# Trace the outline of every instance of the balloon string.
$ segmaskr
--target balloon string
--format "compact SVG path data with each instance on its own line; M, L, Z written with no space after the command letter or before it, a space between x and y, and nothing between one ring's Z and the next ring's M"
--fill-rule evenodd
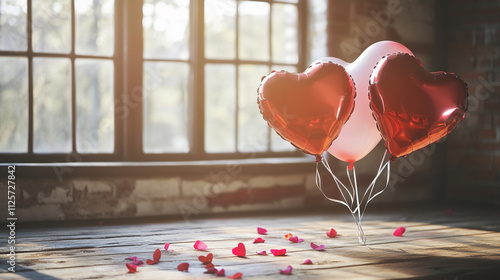
M323 157L323 158L322 162L327 171L328 171L334 180L340 193L341 193L343 197L345 202L348 203L348 202L344 194L344 193L340 187L341 186L342 186L349 196L351 201L349 209L352 211L352 207L354 202L354 196L353 198L354 193L354 189L352 193L351 193L343 183L336 177L331 169L327 160Z
M344 205L348 208L350 212L352 212L351 208L347 203L347 202L332 198L331 198L324 193L322 189L321 174L320 176L319 169L319 163L316 163L316 184L318 188L323 195L324 197L330 201L338 203ZM345 201L345 197L342 192L341 192L344 199ZM337 187L340 189L338 185L337 183Z
M363 196L362 201L363 201L368 193L369 191L369 194L367 199L362 210L360 209L362 213L361 214L361 218L363 217L369 203L370 202L376 197L382 193L387 189L389 183L390 175L390 159L388 160L384 163L384 159L386 158L387 152L386 150L382 158L378 171L376 175L368 187ZM381 174L383 173L384 169L387 169L387 172L385 186L379 191L374 194L373 193L375 186L376 183Z

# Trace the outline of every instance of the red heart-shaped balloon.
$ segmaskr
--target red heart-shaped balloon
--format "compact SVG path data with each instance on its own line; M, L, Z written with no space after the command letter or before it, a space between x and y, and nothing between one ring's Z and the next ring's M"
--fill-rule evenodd
M337 64L318 62L307 69L304 73L274 72L263 78L258 91L258 102L261 113L270 126L283 138L305 152L319 157L327 149L340 133L342 127L348 119L354 109L355 89L353 81L343 67Z
M370 106L388 151L394 156L403 156L438 141L452 131L465 116L467 108L467 85L453 73L439 72L427 72L416 58L408 54L399 53L387 56L380 60L371 75L369 90Z

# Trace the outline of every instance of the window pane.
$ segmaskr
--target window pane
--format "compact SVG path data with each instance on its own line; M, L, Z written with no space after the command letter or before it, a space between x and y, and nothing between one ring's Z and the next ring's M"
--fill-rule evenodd
M235 82L236 78L234 65L225 64L221 65L209 64L205 66L205 148L206 152L235 152L235 134L236 136L235 125L236 95L235 91L236 87Z
M71 48L71 25L70 0L32 0L32 5L33 9L32 14L33 50L37 52L69 53Z
M23 51L27 50L26 26L27 18L27 1L11 0L0 0L0 50Z
M143 88L144 86L143 97L144 114L143 121L143 132L144 152L149 153L160 153L167 152L178 153L189 152L189 142L188 133L189 129L188 114L188 104L189 96L188 92L189 84L189 65L185 63L165 62L145 62L144 65Z
M238 94L238 150L242 152L258 152L267 151L269 129L260 112L257 103L257 91L261 78L269 73L269 67L260 65L242 65L239 67Z
M189 59L189 0L145 0L143 6L143 16L144 46L144 57L149 58L184 59Z
M269 4L264 2L242 1L239 5L238 11L239 15L239 47L238 54L240 59L249 60L259 60L264 61L269 60L269 13L270 9Z
M14 57L0 57L0 84L0 152L5 153L16 153L27 152L28 142L28 107L28 78L27 59Z
M205 0L205 55L207 58L218 59L234 59L236 54L236 4L235 0Z
M78 152L83 153L112 153L114 150L114 112L113 75L114 71L112 61L105 60L77 59L75 63L76 79L76 101L77 106L76 127L76 147Z
M67 153L72 151L71 142L72 138L71 133L71 77L70 60L63 58L34 58L33 63L34 79L33 83L34 109L34 117L33 121L34 129L33 150L37 153Z
M85 1L81 0L75 0L75 28L76 36L75 45L76 53L80 54L97 55L112 55L114 46L114 0Z
M288 63L298 63L298 14L296 5L284 4L273 4L272 17L272 52L273 62Z

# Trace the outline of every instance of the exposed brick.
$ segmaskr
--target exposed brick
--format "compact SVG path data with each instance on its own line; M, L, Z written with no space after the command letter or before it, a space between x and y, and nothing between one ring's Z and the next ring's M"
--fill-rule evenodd
M38 221L57 220L62 220L66 218L63 210L62 209L60 204L45 204L43 205L36 205L31 207L23 208L16 208L16 215L19 220L26 222Z
M38 203L42 204L53 203L65 203L73 201L72 188L66 187L68 188L57 186L48 194L44 192L39 192L37 198Z
M140 198L144 199L157 198L180 198L180 189L181 179L177 177L176 178L160 179L143 179L137 180L133 194Z
M88 199L93 201L98 200L108 200L114 198L114 186L112 182L108 180L91 180L75 179L73 182L73 199L76 201Z
M222 193L217 195L213 197L208 197L208 202L210 206L221 206L226 207L230 205L236 204L240 204L245 203L249 201L249 195L247 189L242 189L237 191L229 193Z
M287 175L265 176L259 176L253 177L249 179L248 183L251 188L266 188L274 186L278 186L303 185L304 181L304 174L294 174L292 175Z
M278 186L266 188L253 188L249 190L250 196L250 201L256 203L268 202L278 200L282 198L298 196L304 195L305 191L305 187L302 185L299 186Z

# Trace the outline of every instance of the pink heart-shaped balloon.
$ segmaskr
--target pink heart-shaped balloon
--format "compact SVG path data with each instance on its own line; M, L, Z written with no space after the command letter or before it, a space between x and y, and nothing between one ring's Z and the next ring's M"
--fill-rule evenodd
M403 156L438 141L452 131L464 118L467 108L467 85L458 77L452 73L440 72L427 72L415 57L407 54L393 54L382 59L374 70L370 82L370 91L371 107L379 129L389 153L396 157Z
M372 71L382 57L394 53L413 53L403 45L392 41L381 41L370 45L354 62L349 63L337 58L331 57L322 58L316 62L332 62L343 66L354 81L357 93L355 101L356 105L348 121L346 122L337 138L327 150L330 154L341 160L352 163L363 158L379 143L381 138L371 111L369 104L368 93L369 79Z

